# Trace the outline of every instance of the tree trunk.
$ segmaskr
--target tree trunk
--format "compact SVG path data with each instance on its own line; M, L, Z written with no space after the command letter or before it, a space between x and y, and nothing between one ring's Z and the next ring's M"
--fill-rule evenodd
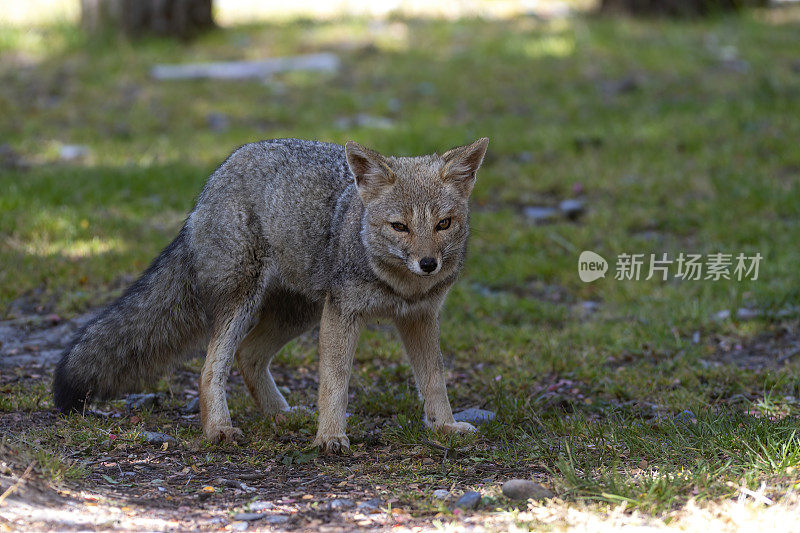
M212 12L212 0L81 0L82 25L90 32L108 31L121 31L130 36L139 36L145 34L151 34L183 38L188 38L204 30L214 27Z
M762 6L767 5L768 0L601 0L600 11L604 13L623 13L638 16L654 16L691 17L706 16L727 11L735 11L747 7Z

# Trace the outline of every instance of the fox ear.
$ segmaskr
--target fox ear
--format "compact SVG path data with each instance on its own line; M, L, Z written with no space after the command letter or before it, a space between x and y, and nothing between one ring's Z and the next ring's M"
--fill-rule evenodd
M445 162L441 175L445 183L453 183L466 197L470 194L476 179L476 173L482 162L488 146L489 139L484 137L468 145L451 149L443 154L442 158Z
M346 158L349 167L355 177L356 186L361 197L366 202L378 196L381 190L392 185L395 181L395 175L382 155L353 141L348 141L345 145Z

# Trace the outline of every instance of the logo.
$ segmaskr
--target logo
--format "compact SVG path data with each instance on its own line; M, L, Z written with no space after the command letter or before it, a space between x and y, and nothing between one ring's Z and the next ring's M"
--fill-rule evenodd
M578 273L582 282L592 282L600 278L604 278L608 268L608 263L602 256L592 251L582 251L579 257L578 266Z

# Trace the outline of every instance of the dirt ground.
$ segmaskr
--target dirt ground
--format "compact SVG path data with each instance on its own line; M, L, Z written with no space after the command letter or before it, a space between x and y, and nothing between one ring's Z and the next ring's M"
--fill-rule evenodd
M385 462L413 457L418 450L401 450L396 458L389 449L372 447L349 456L324 456L311 463L293 456L279 457L267 468L250 466L250 449L233 445L216 447L213 453L226 459L202 464L201 443L186 448L172 441L165 444L122 444L94 455L85 447L72 452L89 474L85 477L57 482L42 473L42 466L28 454L20 454L16 445L31 428L66 429L67 421L51 407L0 413L0 426L4 435L0 452L0 530L37 531L117 530L126 531L242 530L345 531L360 529L411 528L430 524L436 512L407 513L401 500L378 481L387 475L381 468ZM0 322L0 387L5 395L22 387L49 387L53 367L69 338L97 312L90 312L69 320L32 308L15 310L21 317ZM459 478L472 486L491 483L504 472L497 469L481 473L480 469ZM200 428L199 414L176 409L167 415L176 425ZM279 368L275 379L297 386L308 386L312 377L281 376ZM192 388L198 377L191 372L179 371L173 380ZM131 414L93 409L86 418L121 417ZM416 491L438 488L413 486L409 490ZM29 449L37 449L37 442L24 442Z
M92 443L65 450L66 457L53 458L52 443L42 444L28 435L48 430L65 441L70 422L50 408L49 391L52 369L66 343L97 311L86 313L69 320L23 303L12 312L16 318L0 322L0 392L7 396L37 390L27 409L6 409L0 413L0 531L75 531L98 530L139 531L236 530L348 531L365 529L420 530L444 524L456 529L483 529L500 515L466 512L451 513L455 499L465 490L478 488L484 495L497 494L500 482L520 474L529 478L536 469L522 463L517 471L498 464L480 464L458 471L449 487L429 481L403 483L403 492L392 485L388 464L406 464L410 473L446 468L430 458L423 446L381 446L379 439L356 448L351 455L306 457L295 452L275 456L274 450L252 449L255 444L214 446L214 460L208 460L209 449L197 441L133 442L109 433L108 439L118 439L116 445L95 451ZM700 363L711 366L731 363L745 370L781 364L798 354L796 333L790 328L759 336L746 345L722 336L713 340L718 348ZM168 434L176 428L201 429L197 410L164 406L157 408L161 423L156 429ZM86 413L87 424L95 429L104 421L131 425L139 415L124 407L101 407ZM314 372L278 367L275 372L277 382L289 384L293 390L315 390ZM83 470L83 476L53 477L49 462L74 460ZM196 389L197 373L183 368L172 377L173 386L185 393ZM565 388L583 398L575 383L562 379L544 389L545 394ZM450 492L439 504L429 495L436 489ZM270 454L269 460L253 461L254 453ZM241 388L241 378L234 372L231 382ZM513 521L495 525L494 529L507 527ZM782 362L775 359L774 353L784 353Z

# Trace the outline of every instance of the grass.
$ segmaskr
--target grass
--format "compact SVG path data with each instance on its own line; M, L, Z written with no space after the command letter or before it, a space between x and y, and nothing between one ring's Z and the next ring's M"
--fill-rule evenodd
M0 29L0 139L23 163L0 166L0 312L11 315L21 295L65 316L109 300L171 240L209 172L237 145L263 138L290 136L343 142L351 138L389 154L414 154L442 150L487 134L492 144L473 196L473 234L467 269L442 310L443 348L448 361L451 400L456 408L479 406L496 411L497 419L472 438L449 440L421 429L421 408L395 338L380 329L364 331L358 349L349 427L354 445L353 465L422 517L441 511L425 492L433 486L484 487L484 509L514 507L490 488L508 475L539 479L572 506L583 502L600 511L621 505L663 520L691 501L724 502L748 489L778 500L796 490L800 460L798 358L773 364L798 341L800 209L800 87L797 8L749 12L740 17L681 23L587 18L442 21L398 18L381 25L359 19L238 26L208 34L195 42L91 40L67 25ZM66 458L75 447L114 450L110 432L136 446L141 428L168 428L182 446L194 446L200 436L195 424L174 426L179 394L129 427L129 418L87 422L71 418L64 427L19 430L55 477L79 479L90 471ZM342 71L333 75L285 74L264 82L155 82L147 74L155 63L258 58L333 49L343 59ZM667 254L674 259L680 253L761 253L761 270L757 281L614 281L613 258L622 253ZM243 461L255 468L301 463L338 476L344 467L305 454L316 425L312 415L277 423L261 419L239 387L230 398L234 418L250 437ZM536 225L521 213L525 205L553 205L580 193L588 211L579 221ZM38 412L49 407L45 384L5 388L0 411ZM314 343L296 341L277 358L279 374L314 376ZM593 250L612 262L607 278L589 284L579 281L575 265L581 250ZM341 120L359 113L389 118L392 128L340 127ZM716 313L745 307L764 311L755 320L717 319ZM67 144L86 145L90 152L79 161L61 162L58 152ZM313 388L292 391L290 403L313 404ZM766 356L772 363L748 366L746 354ZM226 453L203 443L211 464ZM536 514L519 519L539 526ZM425 444L436 440L449 454ZM211 127L221 115L227 126Z

